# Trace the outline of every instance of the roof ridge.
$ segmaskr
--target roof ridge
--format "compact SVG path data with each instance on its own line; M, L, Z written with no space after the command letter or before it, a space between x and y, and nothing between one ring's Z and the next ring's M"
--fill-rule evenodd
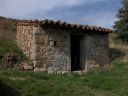
M101 32L105 32L109 33L113 31L112 30L98 26L94 26L79 24L71 24L64 21L58 20L51 20L47 19L41 20L36 19L34 20L17 20L17 25L22 26L33 26L31 25L37 26L41 25L45 26L52 25L63 26L69 28L73 29L72 28L76 29L89 30Z

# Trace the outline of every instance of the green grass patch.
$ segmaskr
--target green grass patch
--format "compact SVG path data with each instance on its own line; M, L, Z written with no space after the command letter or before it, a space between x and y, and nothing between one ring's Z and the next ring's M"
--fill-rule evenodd
M16 90L20 93L20 96L128 96L128 64L126 63L119 62L115 62L114 65L115 66L111 69L105 70L98 70L92 71L87 74L84 76L80 76L71 74L67 75L50 75L43 73L36 73L29 71L23 72L25 71L14 70L10 69L6 70L1 70L0 73L0 78L7 84Z
M6 39L0 39L0 56L4 57L5 55L9 53L14 54L16 54L19 62L21 60L24 58L27 58L25 56L20 49L19 49L14 41L4 40ZM4 61L2 59L4 58L0 58L0 64L4 63Z
M0 53L1 55L5 55L7 53L21 53L21 50L19 49L14 41L4 40L0 40Z

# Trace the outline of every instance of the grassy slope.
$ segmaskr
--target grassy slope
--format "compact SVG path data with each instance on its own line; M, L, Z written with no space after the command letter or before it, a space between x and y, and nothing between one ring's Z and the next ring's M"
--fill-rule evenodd
M17 46L15 42L7 40L0 40L0 53L1 55L5 55L7 53L18 53L22 51L17 47Z
M4 56L8 53L15 53L13 54L17 53L19 58L21 58L22 54L21 50L19 50L19 49L16 45L16 27L15 23L16 25L16 20L14 19L4 17L0 16L0 56ZM0 64L5 62L2 61L2 58L0 58Z
M16 20L14 19L2 17L0 15L0 41L2 37L2 39L4 39L14 41L16 40L16 27L15 23L16 25Z
M17 90L21 95L22 96L128 96L128 64L124 63L114 63L115 67L110 70L106 70L96 71L96 70L87 74L86 76L68 75L49 75L41 73L25 72L18 71L14 70L1 70L0 73L0 78L6 83L10 86Z
M9 53L14 54L18 54L16 55L18 60L19 61L20 61L24 58L22 57L25 57L21 50L19 49L14 41L4 40L6 39L0 39L0 56L4 56L8 54ZM1 64L5 63L3 59L5 57L1 58L0 59L0 64Z

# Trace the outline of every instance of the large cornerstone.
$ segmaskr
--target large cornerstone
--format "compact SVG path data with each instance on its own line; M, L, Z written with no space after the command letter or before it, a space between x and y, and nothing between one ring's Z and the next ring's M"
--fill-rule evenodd
M70 24L65 22L57 21L55 22L51 20L46 20L40 21L36 20L32 21L23 20L17 22L17 43L18 45L30 60L33 62L34 70L40 70L45 72L58 73L64 72L79 71L85 71L85 72L94 68L98 66L100 67L104 67L108 65L109 63L109 52L108 39L108 35L111 31L111 30L99 27L98 27L83 25Z

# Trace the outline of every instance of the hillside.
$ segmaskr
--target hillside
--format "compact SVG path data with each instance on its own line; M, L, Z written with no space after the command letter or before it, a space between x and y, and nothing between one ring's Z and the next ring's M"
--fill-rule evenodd
M12 58L12 55L16 55L17 59L20 58L24 57L23 56L23 54L19 48L17 47L16 42L16 22L17 20L15 19L7 18L0 16L0 68L7 63L6 60L8 58L7 55L11 55ZM20 60L14 60L17 61L16 63Z
M16 19L13 19L0 16L0 39L11 40L15 40L16 38L16 24L15 26L16 22Z

